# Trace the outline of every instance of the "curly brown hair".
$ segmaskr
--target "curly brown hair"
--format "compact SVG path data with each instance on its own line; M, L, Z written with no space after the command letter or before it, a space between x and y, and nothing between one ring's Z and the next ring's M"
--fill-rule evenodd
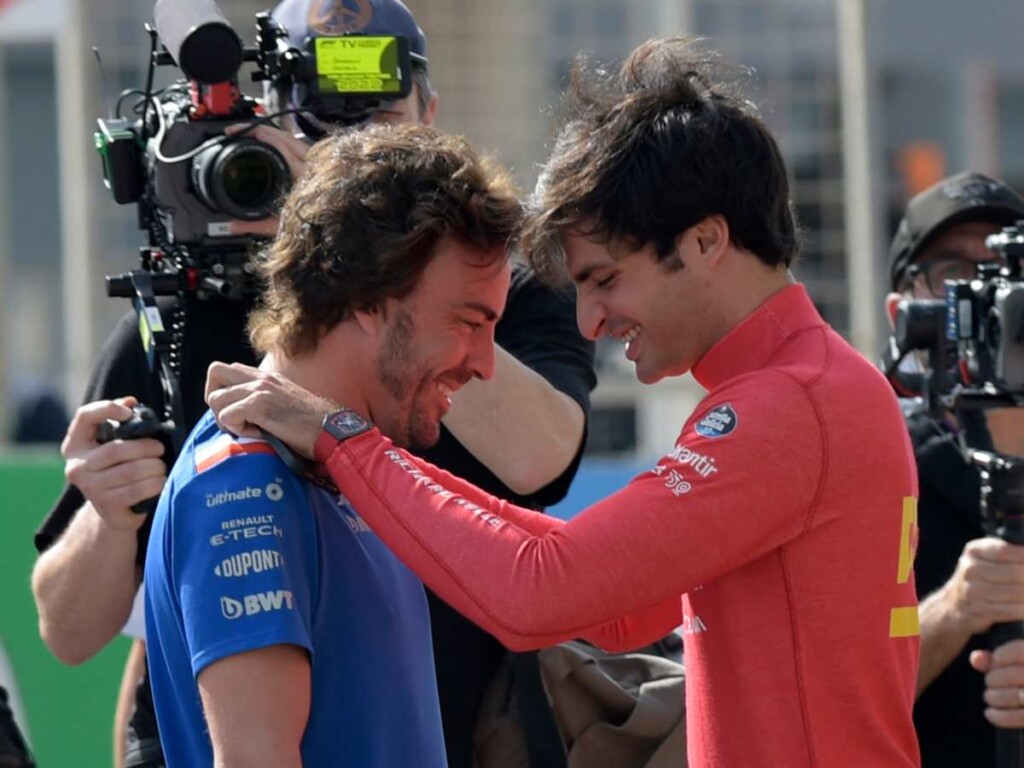
M557 282L566 279L561 239L566 232L573 231L605 241L620 241L636 249L653 244L656 257L664 261L674 250L677 236L707 216L720 213L728 221L731 240L769 265L789 265L799 249L787 173L777 142L739 89L746 72L721 60L716 52L703 49L699 40L679 37L651 40L639 46L615 73L599 69L588 71L584 60L575 61L568 98L571 113L541 174L520 243L535 271Z
M476 154L465 139L419 125L379 125L325 138L312 147L306 159L306 170L284 201L278 235L265 250L258 267L264 285L259 304L249 319L249 336L254 349L261 354L278 349L290 356L312 351L324 334L357 311L372 311L388 298L402 299L414 289L442 237L452 237L483 255L493 255L496 268L504 263L521 222L522 206L508 172Z

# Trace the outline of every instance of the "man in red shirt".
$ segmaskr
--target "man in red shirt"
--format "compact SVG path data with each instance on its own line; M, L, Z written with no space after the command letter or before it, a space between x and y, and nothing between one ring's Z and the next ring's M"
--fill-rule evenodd
M536 268L550 275L567 274L577 286L578 323L586 336L619 338L643 383L690 372L708 391L663 459L618 492L564 523L503 502L393 446L357 411L319 400L284 379L240 366L212 366L207 397L223 426L243 435L264 427L318 462L389 546L439 595L512 648L532 648L583 635L608 649L636 648L682 623L685 637L689 766L914 766L920 761L911 716L920 645L912 566L916 537L916 472L896 397L877 370L825 324L788 268L798 249L785 170L776 142L748 102L715 83L714 59L679 39L642 44L615 75L592 88L577 76L576 109L543 172L522 246Z

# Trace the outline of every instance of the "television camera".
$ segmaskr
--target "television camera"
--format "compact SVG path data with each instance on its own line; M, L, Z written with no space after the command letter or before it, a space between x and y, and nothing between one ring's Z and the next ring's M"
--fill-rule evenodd
M974 280L946 280L944 299L904 299L898 305L894 329L881 367L900 392L920 394L931 413L939 418L944 413L1024 406L1024 236L1024 220L986 239L986 245L1000 260L978 265ZM982 470L983 482L983 514L997 528L1011 523L1022 530L1013 536L1024 542L1024 458L1000 456L962 444L965 456ZM900 364L908 355L926 352L927 363L916 373L901 371Z

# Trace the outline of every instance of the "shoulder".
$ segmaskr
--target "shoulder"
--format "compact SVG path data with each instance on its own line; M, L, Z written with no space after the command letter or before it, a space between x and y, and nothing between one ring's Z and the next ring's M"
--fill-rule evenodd
M170 485L171 503L177 506L201 506L211 510L222 507L225 514L233 514L233 507L289 507L277 503L286 498L293 503L303 496L304 481L289 469L266 440L238 437L220 431L208 414L197 426L181 454L172 474Z

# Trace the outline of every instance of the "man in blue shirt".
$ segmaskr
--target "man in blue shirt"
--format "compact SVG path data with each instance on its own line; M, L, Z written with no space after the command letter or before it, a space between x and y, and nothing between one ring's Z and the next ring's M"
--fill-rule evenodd
M145 570L149 664L159 727L169 768L204 766L445 766L425 593L419 581L388 551L338 492L317 478L294 472L269 442L221 433L209 414L195 427L170 475L154 519ZM319 141L307 159L307 170L284 203L279 234L261 262L264 295L249 323L249 336L266 369L287 376L328 401L342 402L384 429L399 444L422 450L436 442L453 393L472 378L489 378L495 370L494 326L504 309L509 283L506 243L518 225L520 207L507 177L476 157L464 141L421 126L376 127Z

